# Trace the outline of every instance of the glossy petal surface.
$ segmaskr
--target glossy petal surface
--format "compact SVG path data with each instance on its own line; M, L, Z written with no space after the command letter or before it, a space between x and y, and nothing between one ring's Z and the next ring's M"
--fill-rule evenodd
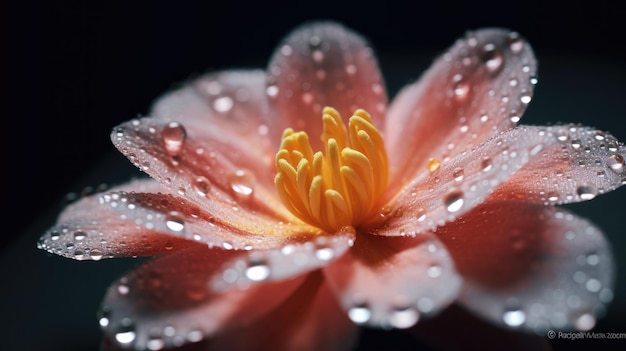
M536 127L536 132L545 135L544 149L502 185L492 197L496 198L517 199L547 204L561 204L589 200L600 194L613 190L622 185L626 184L626 146L610 134L592 128L574 125L561 125L563 126Z
M446 306L456 298L461 283L451 259L445 249L438 240L430 235L425 234L414 238L398 238L363 235L358 237L352 250L337 260L332 262L324 269L324 273L331 287L339 297L341 305L347 312L352 321L358 324L386 328L407 328L413 326L422 316L435 313Z
M120 192L136 190L149 191L167 191L156 182L152 180L136 180L114 188L107 192L83 198L68 206L59 217L58 223L47 231L39 240L38 247L52 253L78 260L96 260L118 257L147 256L168 253L189 247L200 245L181 238L173 237L136 222L122 215L114 209L118 205L123 205L119 196L115 195Z
M304 278L272 284L266 284L239 290L233 290L226 294L216 294L211 291L208 284L214 274L220 274L220 267L235 256L236 252L204 247L195 247L155 259L134 270L111 287L105 297L100 315L100 323L106 334L122 346L138 349L153 349L152 345L161 345L165 347L177 346L211 337L222 330L248 324L273 309L285 300L302 282Z
M475 313L503 326L533 331L543 335L549 329L572 329L587 330L594 326L597 317L603 315L606 304L613 298L613 263L611 251L600 230L590 223L562 209L512 201L489 201L456 221L439 229L436 233L449 250L464 281L463 292L459 301Z
M285 301L281 305L253 323L242 328L233 329L217 336L210 344L211 349L218 350L253 350L282 351L299 350L303 351L328 350L348 350L354 344L358 329L348 318L339 306L328 285L324 283L322 275L318 272L309 275L306 281Z
M357 108L365 109L371 114L375 124L382 129L387 103L386 89L372 50L362 37L337 23L322 22L303 26L295 30L279 45L272 58L268 67L268 82L267 91L273 115L270 127L274 140L279 140L283 130L288 127L307 132L314 150L320 150L322 145L320 139L322 132L322 109L326 106L335 107L346 121Z
M392 177L390 183L393 190L426 169L427 159L432 158L444 161L474 147L491 137L514 126L532 97L533 87L531 80L536 74L536 65L534 55L529 45L517 34L504 29L493 28L469 32L436 61L433 65L417 82L402 89L390 106L385 134L385 139L388 150Z

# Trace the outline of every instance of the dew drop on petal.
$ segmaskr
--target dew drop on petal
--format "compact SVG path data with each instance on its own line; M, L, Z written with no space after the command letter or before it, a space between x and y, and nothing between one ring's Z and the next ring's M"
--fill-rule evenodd
M459 191L452 191L445 196L444 201L447 211L452 213L460 210L464 203L463 194L463 192Z
M186 137L186 131L183 126L176 122L171 122L162 130L162 139L165 145L166 150L171 154L178 154L180 151Z
M97 261L103 258L103 254L102 250L98 249L99 248L95 248L90 251L89 255L92 260Z
M131 320L126 318L121 321L121 325L114 335L115 340L119 343L123 345L129 345L135 340L136 336L134 326Z
M193 182L193 186L197 193L201 196L206 196L209 192L211 188L211 186L210 182L206 177L202 176L199 176L195 178Z
M489 44L484 45L480 53L480 59L485 65L488 71L496 73L503 65L504 59L501 49L497 46L491 43L487 43Z
M419 319L419 315L418 311L411 307L404 308L398 308L393 311L389 317L389 322L392 328L404 329L409 328L413 326L417 323Z
M582 185L577 188L577 193L583 201L584 200L589 200L593 199L597 195L597 191L595 187L588 185Z
M233 192L236 199L240 200L244 200L250 198L253 194L256 183L256 180L254 176L251 172L244 170L237 170L229 176L229 181L231 189Z
M491 159L489 158L484 158L481 163L481 167L482 171L487 172L491 170L492 168L493 163Z
M225 113L231 110L234 105L234 102L232 98L228 96L224 96L219 98L218 98L213 101L213 108L218 112Z
M618 173L623 171L625 167L625 160L623 156L619 154L615 154L610 156L609 156L606 161L609 168L613 171Z
M455 83L453 89L454 96L457 101L461 101L465 99L468 95L470 88L469 84L462 80Z
M517 32L510 32L507 37L507 42L511 51L515 54L518 54L523 50L524 44L523 40Z
M166 215L165 219L167 228L174 232L181 232L184 228L184 221L182 217L178 212L174 211L172 211Z
M261 281L265 280L269 277L271 272L269 266L263 262L251 262L245 271L245 275L249 280L254 281Z
M354 323L359 324L363 324L369 321L371 317L372 313L370 309L369 309L367 305L359 305L353 307L349 309L348 314L348 316Z
M505 311L502 316L504 322L509 326L514 327L518 327L522 325L526 320L526 316L525 312L519 309L511 309Z
M453 173L453 177L455 181L460 182L464 179L464 169L460 167L458 167L454 169Z
M579 316L576 319L574 324L575 324L576 329L583 331L587 331L591 329L595 326L596 323L596 319L594 315L589 313L584 313Z

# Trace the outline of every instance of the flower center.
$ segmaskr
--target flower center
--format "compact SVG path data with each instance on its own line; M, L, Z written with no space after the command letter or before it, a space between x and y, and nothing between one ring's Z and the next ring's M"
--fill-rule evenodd
M357 110L349 120L348 131L338 112L329 106L323 109L323 131L321 138L324 145L324 154L320 151L314 153L305 132L294 132L290 127L284 131L281 144L276 156L276 167L275 186L283 203L297 217L310 224L329 232L334 232L345 226L356 227L370 216L377 201L386 188L388 176L388 163L383 141L369 114L361 109Z

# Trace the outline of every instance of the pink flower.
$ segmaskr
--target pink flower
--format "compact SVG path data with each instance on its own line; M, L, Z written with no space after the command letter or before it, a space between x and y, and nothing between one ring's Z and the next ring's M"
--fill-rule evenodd
M138 256L157 256L112 284L103 302L99 321L109 341L122 347L153 351L205 340L214 349L345 349L354 344L359 326L406 329L456 303L500 327L543 335L549 330L589 330L613 297L613 262L609 246L597 226L555 205L587 200L626 184L625 146L609 134L579 125L534 126L516 125L533 95L537 66L530 46L517 33L495 28L469 32L434 63L420 80L403 88L390 105L373 51L360 36L336 23L312 23L296 29L278 47L267 70L225 71L204 75L159 98L148 117L132 120L116 127L111 136L114 145L152 179L137 179L68 205L55 225L40 239L39 247L51 253L80 260Z

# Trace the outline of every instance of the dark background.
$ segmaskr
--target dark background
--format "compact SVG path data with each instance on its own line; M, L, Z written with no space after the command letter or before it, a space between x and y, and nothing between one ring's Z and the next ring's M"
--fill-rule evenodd
M68 193L81 193L87 187L120 181L137 171L113 148L108 135L115 125L147 112L153 99L180 81L203 71L247 67L264 67L278 41L293 28L306 20L335 19L358 31L374 44L391 96L403 85L416 79L429 63L467 30L487 26L504 26L518 31L532 44L539 61L539 85L522 123L535 124L578 122L613 132L620 140L626 140L626 66L624 18L626 13L609 1L554 3L527 1L462 2L458 1L406 2L386 1L332 2L320 0L307 2L225 1L84 2L78 1L33 2L5 7L3 56L11 61L5 66L4 121L5 181L3 219L5 226L0 238L0 263L8 276L1 294L2 334L12 335L9 350L87 350L96 348L99 336L94 314L107 285L136 262L77 262L49 256L36 249L36 239L53 223ZM604 332L626 332L624 237L624 188L584 204L567 206L603 227L617 254L618 284L612 309L596 330ZM564 349L594 345L588 341L556 342L554 347ZM618 346L617 341L604 346Z

